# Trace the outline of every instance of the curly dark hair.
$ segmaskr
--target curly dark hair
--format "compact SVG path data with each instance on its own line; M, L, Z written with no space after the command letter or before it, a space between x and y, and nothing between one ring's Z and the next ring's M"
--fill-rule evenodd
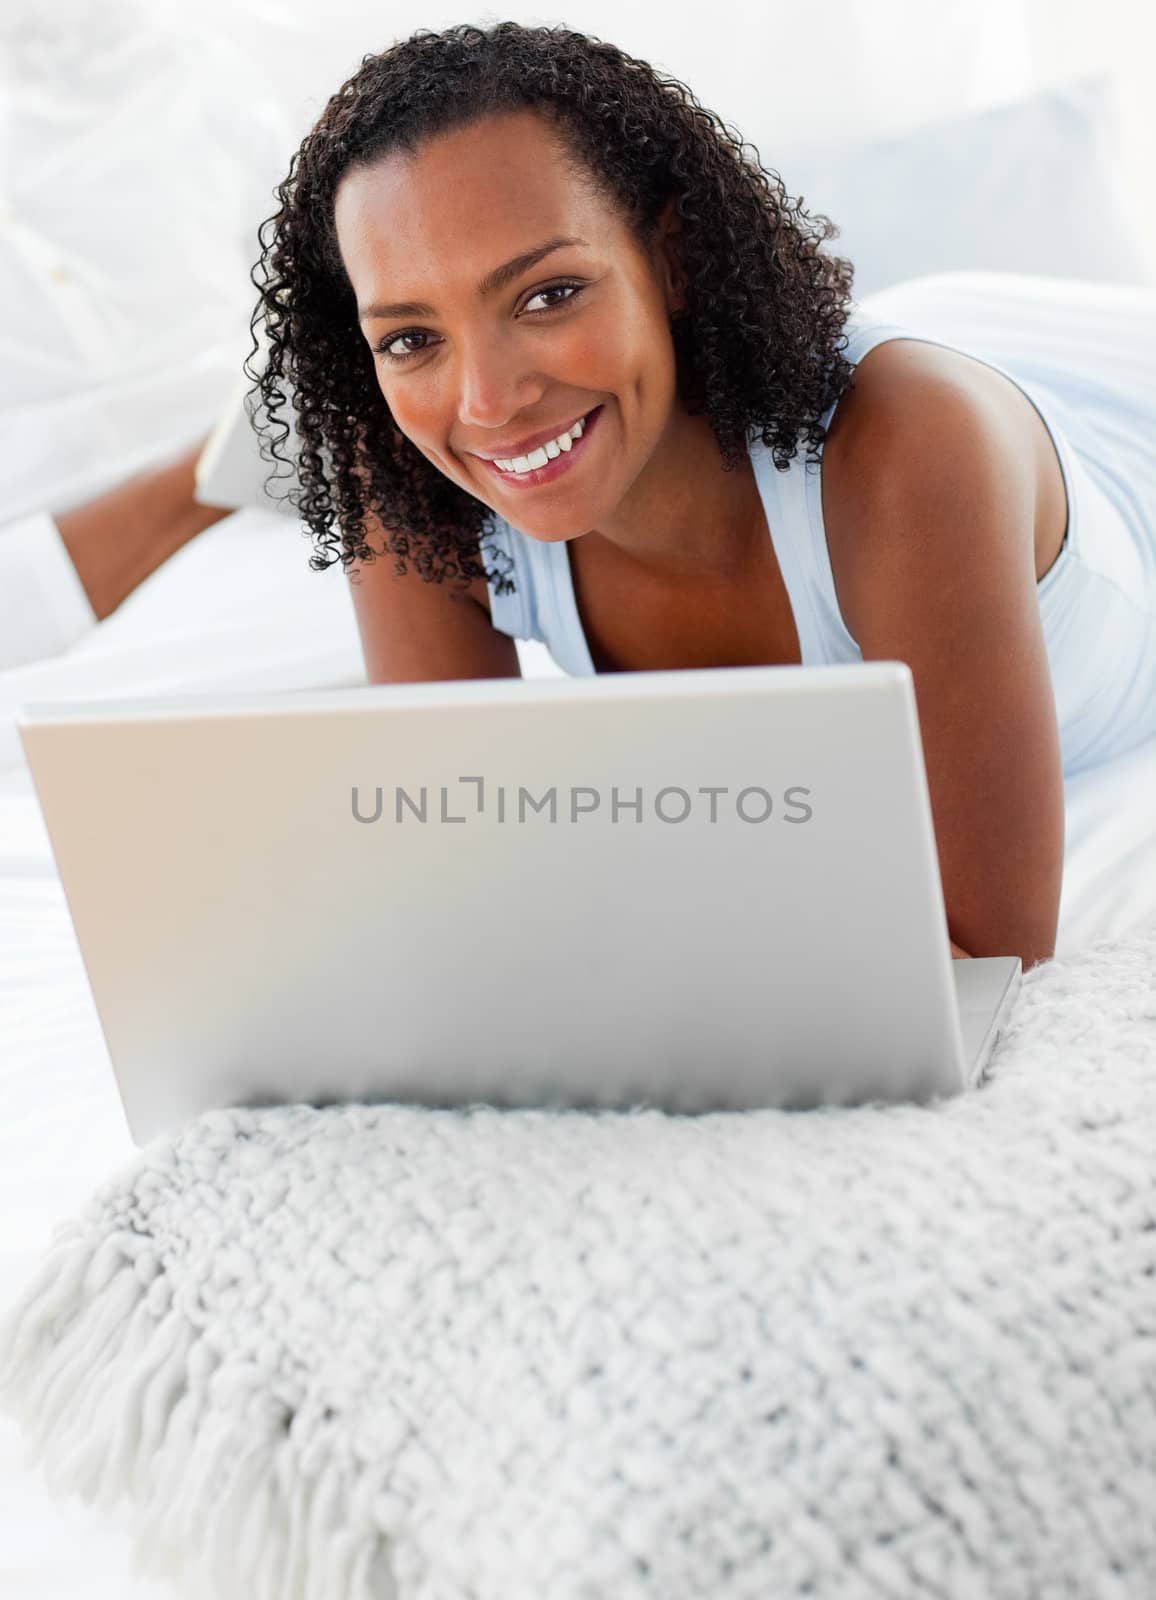
M525 27L507 20L486 29L466 24L438 32L423 30L364 61L328 103L276 190L280 209L259 228L261 255L251 275L260 297L250 322L255 342L245 367L268 461L291 465L280 452L291 426L277 415L290 391L298 442L297 487L288 496L317 543L311 569L375 559L365 537L367 513L378 516L401 575L410 556L425 580L489 578L500 595L515 589L509 577L478 565L482 541L493 528L494 512L440 473L399 430L377 384L373 357L360 334L355 298L339 254L334 222L335 195L342 176L397 149L412 154L423 142L491 113L533 108L547 116L646 249L670 198L681 223L686 309L672 321L678 393L691 415L705 413L730 471L757 435L784 471L804 439L814 460L825 435L819 419L848 386L853 368L842 356L854 268L849 260L822 254L819 245L839 232L826 216L810 217L749 145L700 104L688 88L608 43L561 27ZM261 371L252 366L262 325L269 358Z

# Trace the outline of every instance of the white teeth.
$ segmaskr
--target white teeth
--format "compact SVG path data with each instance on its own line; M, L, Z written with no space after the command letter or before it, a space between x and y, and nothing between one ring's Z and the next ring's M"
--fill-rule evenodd
M517 474L522 474L546 465L549 460L554 459L561 453L570 451L574 442L582 436L585 426L585 418L580 418L568 431L530 453L511 460L496 460L494 464L502 471Z

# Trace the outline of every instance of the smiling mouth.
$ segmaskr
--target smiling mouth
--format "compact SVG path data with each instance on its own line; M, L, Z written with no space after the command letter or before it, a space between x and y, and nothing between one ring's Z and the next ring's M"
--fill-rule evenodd
M512 470L509 461L503 466L479 456L490 471L505 484L515 487L531 487L550 482L568 472L584 454L603 408L600 404L580 419L568 432L573 436L574 428L580 425L581 430L577 437L572 437L569 449L556 445L553 455L542 446L525 457L517 458L519 464L534 460L539 463L520 472Z

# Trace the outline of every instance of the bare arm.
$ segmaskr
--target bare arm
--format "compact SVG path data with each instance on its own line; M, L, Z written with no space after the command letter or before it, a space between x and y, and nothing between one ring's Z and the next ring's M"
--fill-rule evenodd
M424 581L411 560L403 577L395 575L395 557L385 549L385 537L379 521L373 516L366 518L366 542L378 555L373 562L356 562L348 575L369 683L384 683L521 676L515 641L494 628L484 607L450 581L439 583Z
M864 659L903 660L912 668L953 955L1019 954L1025 970L1054 954L1064 852L1064 808L1059 734L1035 586L1032 532L1035 512L1034 470L979 401L955 382L918 373L875 399L846 440L842 482L855 485L854 508L827 524L841 600Z

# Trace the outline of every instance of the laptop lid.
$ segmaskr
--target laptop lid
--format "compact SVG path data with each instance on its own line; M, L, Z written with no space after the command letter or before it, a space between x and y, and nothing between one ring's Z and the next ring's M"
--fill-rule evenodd
M291 1101L392 1100L431 1104L657 1105L679 1111L922 1097L959 1091L968 1080L910 669L901 662L649 672L572 679L450 681L244 697L206 696L24 706L18 722L132 1134L140 1142L213 1106Z

